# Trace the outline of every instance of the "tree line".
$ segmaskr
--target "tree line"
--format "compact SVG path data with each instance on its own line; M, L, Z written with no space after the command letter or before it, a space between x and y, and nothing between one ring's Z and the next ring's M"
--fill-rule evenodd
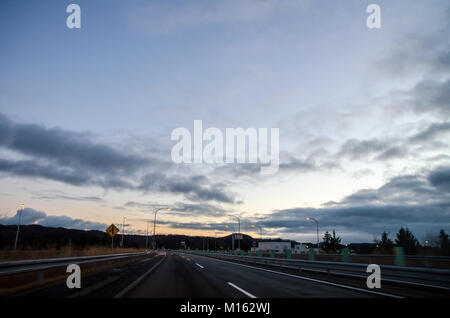
M407 228L402 227L398 231L394 240L390 239L388 233L384 231L381 235L381 240L376 239L374 240L375 246L375 252L386 254L392 254L394 247L402 247L407 255L414 255L420 252L430 252L435 255L443 255L450 256L450 245L449 236L442 228L437 236L427 234L424 244L420 244L414 234ZM320 248L328 252L336 252L344 247L341 243L341 238L337 236L334 230L333 230L332 234L326 231L320 244Z

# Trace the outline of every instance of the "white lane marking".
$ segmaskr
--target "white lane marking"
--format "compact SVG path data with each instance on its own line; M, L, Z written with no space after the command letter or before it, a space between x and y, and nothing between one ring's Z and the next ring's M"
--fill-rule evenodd
M325 284L348 289L353 290L379 295L387 297L396 298L406 298L404 297L386 293L369 290L359 288L326 281L319 280L291 274L280 272L270 270L262 268L254 267L229 261L221 260L216 258L197 255L199 257L204 257L218 261L245 267L249 268L268 272L300 279Z
M204 269L204 266L201 265L197 263L195 263L197 266L203 269Z
M191 261L191 259L189 258L185 258L189 261Z
M251 298L257 298L257 297L246 291L241 288L230 282L228 282L228 284L241 292L247 296Z

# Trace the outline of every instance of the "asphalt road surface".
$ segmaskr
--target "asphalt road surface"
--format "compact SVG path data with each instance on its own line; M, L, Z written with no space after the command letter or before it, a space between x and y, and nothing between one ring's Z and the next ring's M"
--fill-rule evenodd
M219 297L234 298L247 297L266 298L330 298L341 297L350 298L373 297L381 297L388 296L374 291L355 288L327 282L311 280L307 278L300 278L238 264L201 256L178 253L168 253L162 262L136 286L127 293L124 297L137 298L185 298L202 298L206 297L215 298Z

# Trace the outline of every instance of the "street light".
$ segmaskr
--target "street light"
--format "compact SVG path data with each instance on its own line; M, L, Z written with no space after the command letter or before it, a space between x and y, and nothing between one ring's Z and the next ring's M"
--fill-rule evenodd
M233 217L237 219L238 221L238 231L239 235L238 242L238 248L240 251L240 234L241 236L240 231L240 218L236 216L228 214L225 216L229 217Z
M21 204L20 207L21 207L19 211L19 221L17 227L15 242L14 249L18 248L17 247L18 238L20 225L21 221L22 211L23 213L24 204Z
M156 242L155 240L156 222L156 216L158 211L166 209L169 211L172 209L170 208L157 208L156 210L155 208L154 215L154 225L153 242L153 249L155 249L156 245L155 246Z
M262 241L262 227L258 225L252 224L254 225L250 225L254 228L258 228L260 233L260 241ZM259 243L257 246L253 246L255 247L259 246ZM255 241L254 243L256 243Z
M216 252L217 250L217 231L214 231L215 238L214 249Z
M150 220L147 220L146 236L146 248L148 251L148 238L149 240L148 233Z
M124 215L123 220L122 233L122 237L121 246L123 249L124 245L124 233L125 233L124 229L126 217Z
M309 221L310 220L311 220L315 222L316 223L317 231L317 246L319 249L319 223L316 219L309 217L308 217L305 219Z

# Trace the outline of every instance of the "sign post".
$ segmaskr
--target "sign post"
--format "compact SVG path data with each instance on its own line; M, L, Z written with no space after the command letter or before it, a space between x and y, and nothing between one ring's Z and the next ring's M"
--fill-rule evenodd
M111 224L106 230L107 233L111 236L112 240L112 252L114 252L114 237L119 231L119 229L113 224Z

